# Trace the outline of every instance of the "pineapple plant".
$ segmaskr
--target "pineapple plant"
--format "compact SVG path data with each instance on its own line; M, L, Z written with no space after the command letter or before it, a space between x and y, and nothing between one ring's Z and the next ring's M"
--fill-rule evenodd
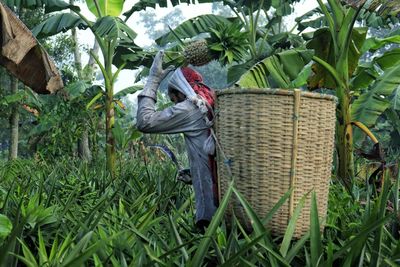
M216 25L215 28L211 28L206 38L198 40L190 41L186 43L181 40L176 36L179 41L180 45L173 47L168 51L166 52L168 64L172 64L176 66L182 66L186 65L201 66L206 64L213 60L218 60L223 65L230 64L234 62L241 62L246 60L249 55L249 50L248 33L240 30L241 26L235 23L227 25L223 24Z

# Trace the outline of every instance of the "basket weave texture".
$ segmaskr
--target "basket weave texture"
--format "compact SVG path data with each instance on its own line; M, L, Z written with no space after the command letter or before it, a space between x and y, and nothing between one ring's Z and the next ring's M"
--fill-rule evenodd
M300 199L311 190L315 190L317 197L318 210L320 218L326 217L328 191L332 165L334 142L336 97L332 96L313 93L288 90L272 89L228 89L217 92L217 101L216 134L225 159L221 153L217 154L220 199L222 198L230 183L231 177L235 177L235 186L245 197L260 218L264 217L290 188L294 188L292 195L278 211L268 225L273 234L284 234L289 220ZM309 195L297 221L294 236L299 237L309 230L311 202ZM251 229L251 224L244 210L236 200L232 200L227 213L228 218L232 215L232 210L246 228ZM227 158L232 172L230 177L227 165Z

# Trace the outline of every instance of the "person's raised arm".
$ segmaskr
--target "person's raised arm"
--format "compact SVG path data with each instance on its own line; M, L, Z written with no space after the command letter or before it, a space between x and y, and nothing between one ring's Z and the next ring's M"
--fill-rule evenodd
M140 131L148 133L176 133L188 131L199 130L199 125L198 120L201 120L201 115L197 112L192 104L185 101L161 111L156 111L155 106L157 99L157 92L159 85L162 80L173 68L162 69L163 52L161 51L157 53L157 54L150 69L150 74L142 92L138 96L138 102L137 121L136 126Z

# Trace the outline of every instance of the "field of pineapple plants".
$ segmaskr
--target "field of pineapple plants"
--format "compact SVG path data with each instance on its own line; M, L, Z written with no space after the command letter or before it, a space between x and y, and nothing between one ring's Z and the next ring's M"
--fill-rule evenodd
M141 0L130 3L118 0L108 1L88 0L84 3L58 0L7 1L3 1L28 28L41 45L37 53L50 56L57 67L64 87L48 95L34 86L28 86L25 77L14 78L6 64L0 75L0 266L374 266L400 266L399 192L400 182L400 63L400 1L367 0L312 0L317 7L295 18L292 11L306 2L300 0L168 1ZM319 214L320 200L316 191L311 189L296 203L282 234L275 234L270 227L270 222L290 200L295 188L290 188L261 216L243 191L233 182L228 184L213 218L204 233L195 227L195 200L192 186L176 180L179 167L189 167L183 135L143 134L135 126L137 105L131 96L142 89L154 57L159 50L165 50L163 66L191 66L200 72L209 86L221 91L233 87L245 89L278 88L291 91L297 88L304 92L316 92L328 95L336 101L334 150L330 176L326 215ZM154 34L152 47L141 47L134 42L140 38L128 22L140 19ZM202 5L212 5L212 13L186 19L177 11L185 4L196 8ZM296 224L305 208L310 209L309 224L301 236L296 235ZM172 106L162 82L158 93L157 110ZM248 229L236 215L230 216L233 202L240 206L252 229ZM135 70L127 88L117 88L118 79L125 70ZM173 14L156 21L156 13L167 6ZM93 43L90 48L79 43L80 32ZM218 168L234 164L217 148L225 160ZM157 23L163 25L163 31L157 33ZM83 7L91 11L91 16L84 15ZM166 151L164 147L171 149L176 158ZM2 13L3 26L7 17Z

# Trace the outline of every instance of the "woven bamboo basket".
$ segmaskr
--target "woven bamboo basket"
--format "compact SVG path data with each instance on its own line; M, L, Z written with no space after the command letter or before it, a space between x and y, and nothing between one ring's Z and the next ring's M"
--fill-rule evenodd
M280 235L284 233L295 208L302 197L312 190L316 191L319 216L323 219L326 214L329 183L331 173L334 144L336 98L332 96L294 90L268 89L245 89L233 88L217 92L217 100L216 133L221 150L217 154L220 200L223 196L233 176L235 180L235 186L245 197L260 218L263 218L290 188L294 189L289 199L278 211L268 225L274 235ZM298 238L309 230L310 221L311 197L308 197L297 221L294 236ZM233 198L227 213L228 218L234 213L239 220L247 229L251 229L251 224L244 210L237 201Z

